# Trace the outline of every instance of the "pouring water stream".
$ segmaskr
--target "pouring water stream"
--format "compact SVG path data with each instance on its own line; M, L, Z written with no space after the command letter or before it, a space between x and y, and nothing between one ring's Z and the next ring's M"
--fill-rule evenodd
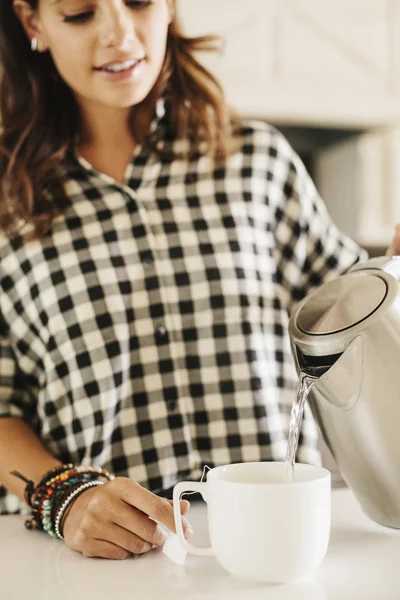
M301 372L297 396L292 408L291 415L287 449L286 458L285 460L287 464L287 479L289 483L293 481L295 461L304 409L305 402L312 387L318 378L310 376L303 372Z

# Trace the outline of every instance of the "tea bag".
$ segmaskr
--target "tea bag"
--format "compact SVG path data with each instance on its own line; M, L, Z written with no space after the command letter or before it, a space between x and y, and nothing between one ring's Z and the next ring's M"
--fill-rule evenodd
M177 535L171 532L170 532L166 540L162 549L162 552L176 564L182 566L185 562L187 555L187 551L185 547Z

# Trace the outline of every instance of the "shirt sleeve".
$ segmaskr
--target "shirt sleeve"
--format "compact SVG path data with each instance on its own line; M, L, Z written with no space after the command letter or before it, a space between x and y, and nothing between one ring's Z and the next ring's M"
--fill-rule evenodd
M33 403L33 390L35 383L18 368L17 360L15 356L10 342L8 329L0 313L0 418L9 417L15 417L30 421L32 415Z
M367 253L348 237L340 232L330 217L327 210L302 162L282 135L277 133L277 160L281 177L281 187L283 191L280 202L275 204L275 248L276 282L280 285L285 304L290 313L298 302L314 288L326 281L346 272L357 262L368 258Z

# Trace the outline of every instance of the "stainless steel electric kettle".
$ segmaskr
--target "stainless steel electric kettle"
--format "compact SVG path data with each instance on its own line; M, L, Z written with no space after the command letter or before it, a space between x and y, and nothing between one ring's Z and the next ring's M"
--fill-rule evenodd
M322 285L302 301L291 315L289 326L293 352L298 370L316 378L309 395L309 402L324 439L331 451L346 482L354 492L366 514L376 521L389 527L400 528L400 257L382 257L357 264L350 272Z

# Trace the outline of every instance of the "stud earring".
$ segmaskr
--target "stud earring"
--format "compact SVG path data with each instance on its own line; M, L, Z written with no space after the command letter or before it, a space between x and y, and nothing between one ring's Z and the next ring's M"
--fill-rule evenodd
M43 49L42 43L40 41L37 37L33 37L31 40L31 49L34 53L36 51L41 52Z

